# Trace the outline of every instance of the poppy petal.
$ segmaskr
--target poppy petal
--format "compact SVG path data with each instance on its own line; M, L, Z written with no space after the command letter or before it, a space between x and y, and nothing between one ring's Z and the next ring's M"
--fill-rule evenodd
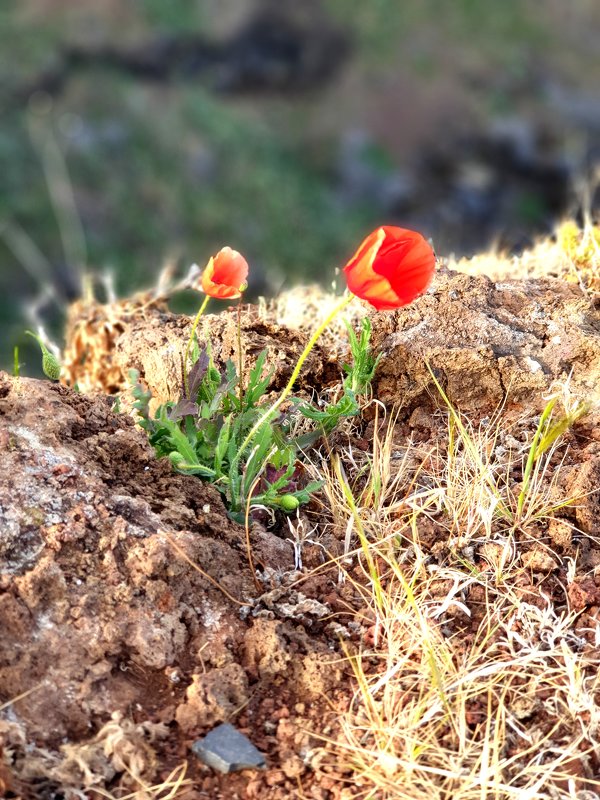
M211 258L202 274L201 287L206 294L217 299L234 299L241 296L248 274L249 268L246 259L238 252L229 247L224 247L216 255Z
M408 304L426 289L432 278L435 268L435 253L420 233L392 226L382 226L367 237L347 264L344 269L349 291L368 302L378 310L386 310L400 307Z

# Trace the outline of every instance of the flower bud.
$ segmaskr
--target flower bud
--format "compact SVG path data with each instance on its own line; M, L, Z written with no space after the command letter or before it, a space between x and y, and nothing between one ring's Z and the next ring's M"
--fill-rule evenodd
M223 247L215 256L211 257L202 274L200 283L202 291L208 296L222 300L239 298L246 287L249 268L247 261L239 252L229 247Z
M56 357L46 346L39 335L35 334L30 331L26 331L26 334L29 335L37 341L42 353L42 369L47 378L54 380L59 380L61 371L61 365Z
M172 451L174 452L169 453L168 457L174 467L176 467L184 463L185 459L183 455L177 451Z
M46 349L43 353L42 362L42 368L45 375L52 380L59 380L61 371L61 365L54 355Z

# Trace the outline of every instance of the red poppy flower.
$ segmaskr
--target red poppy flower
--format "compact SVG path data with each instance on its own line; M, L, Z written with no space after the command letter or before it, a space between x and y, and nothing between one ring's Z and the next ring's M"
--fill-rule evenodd
M411 230L390 226L382 226L367 237L344 268L347 284L350 292L369 303L378 310L387 310L401 307L408 304L426 290L434 274L436 258L433 250L421 234Z
M249 269L246 259L238 252L229 247L223 247L215 256L211 257L202 274L201 281L201 289L209 296L220 299L234 299L240 297L245 287Z

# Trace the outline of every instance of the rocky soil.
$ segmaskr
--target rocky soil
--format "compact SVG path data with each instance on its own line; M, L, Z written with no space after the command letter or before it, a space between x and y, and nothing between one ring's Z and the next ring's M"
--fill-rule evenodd
M100 789L119 796L165 780L176 767L188 762L185 798L349 798L355 796L336 775L319 772L316 755L323 736L336 736L336 718L347 708L353 689L352 671L343 658L339 638L358 648L368 631L354 587L339 583L337 569L324 569L323 548L307 545L303 572L296 572L289 528L280 520L271 528L255 523L249 533L256 574L249 567L245 529L229 520L218 492L194 477L174 474L166 461L159 461L128 414L113 412L114 395L127 392L127 371L134 367L159 401L175 396L179 378L179 361L191 320L171 314L165 304L138 301L109 306L74 307L67 334L66 373L85 393L44 381L0 375L0 787L8 798L98 798ZM493 280L441 269L430 292L405 310L372 315L374 348L382 354L374 386L374 397L399 410L394 440L430 442L441 436L446 422L427 362L454 404L479 421L503 404L508 419L529 415L533 425L551 387L570 378L572 395L591 401L600 385L600 315L593 296L561 279ZM561 489L582 495L578 505L563 512L569 536L559 522L552 529L561 562L552 580L559 582L568 560L577 551L579 574L569 577L573 607L594 617L600 604L600 555L595 538L600 535L600 440L597 411L593 411L569 432L569 459L562 465ZM248 306L242 315L247 366L265 346L275 370L271 389L282 387L326 298L316 292L304 304L307 323L292 329L274 306L260 314ZM191 743L221 721L233 722L267 756L267 770L220 776L202 766L190 752ZM321 393L336 389L346 351L342 338L331 334L310 356L299 389ZM234 351L235 310L203 321L218 361ZM353 444L363 449L372 435L373 415L369 412L352 430ZM327 508L307 511L318 522L327 522ZM333 530L326 541L328 551L340 551ZM430 531L432 548L444 532Z
M452 403L465 411L487 412L506 399L512 403L527 400L537 409L544 404L543 394L555 382L570 378L573 390L588 398L598 387L600 356L600 320L598 299L562 278L512 279L505 277L496 283L484 275L471 275L442 267L430 292L405 309L372 315L373 350L383 354L374 384L375 396L391 405L399 405L406 415L422 406L433 407L439 403L427 364L438 373ZM66 367L69 381L88 392L118 393L127 391L129 369L136 368L158 402L176 398L181 382L181 356L189 334L189 319L170 313L165 304L142 298L110 306L73 305L67 331ZM269 368L274 369L270 387L276 391L285 385L304 346L322 313L331 303L331 297L316 289L298 297L304 315L289 325L290 309L284 304L262 310L246 305L241 313L245 369L250 370L261 351L267 349ZM340 380L341 364L349 356L342 326L325 334L312 352L299 379L299 388L319 392ZM237 310L233 308L227 312L201 320L200 337L210 341L215 362L237 361ZM349 312L355 319L366 313L357 303Z
M301 731L330 712L319 698L326 693L334 698L340 668L330 664L335 638L320 618L330 611L307 596L326 593L327 582L314 577L294 587L292 545L263 529L252 534L252 548L265 580L256 588L247 564L243 529L228 520L218 492L194 478L174 475L166 462L157 462L141 431L126 416L114 414L105 398L89 398L60 386L3 375L0 390L1 435L1 605L0 683L3 701L23 696L3 708L0 732L5 762L4 788L24 797L77 797L77 790L128 784L127 768L137 782L167 775L184 757L193 738L219 721L233 719L281 769L281 785L303 773L312 739ZM221 797L214 777L200 778L201 796ZM236 781L243 786L247 778L232 778L224 796L232 797Z

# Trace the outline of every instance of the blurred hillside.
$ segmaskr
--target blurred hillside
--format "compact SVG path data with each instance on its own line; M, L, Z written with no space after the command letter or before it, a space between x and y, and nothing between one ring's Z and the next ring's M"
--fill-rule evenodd
M597 57L600 5L595 1L527 0L414 0L367 0L359 5L340 0L109 0L4 0L0 7L0 168L0 367L11 365L13 344L24 345L25 309L42 292L41 315L56 331L60 316L56 309L78 295L85 270L110 272L120 293L151 284L166 261L203 264L213 251L227 243L245 252L252 266L251 292L271 292L285 284L320 279L328 283L366 232L382 221L415 227L432 237L439 253L471 253L493 245L518 249L553 227L558 217L591 208L600 147L600 62ZM38 359L25 349L28 375Z

